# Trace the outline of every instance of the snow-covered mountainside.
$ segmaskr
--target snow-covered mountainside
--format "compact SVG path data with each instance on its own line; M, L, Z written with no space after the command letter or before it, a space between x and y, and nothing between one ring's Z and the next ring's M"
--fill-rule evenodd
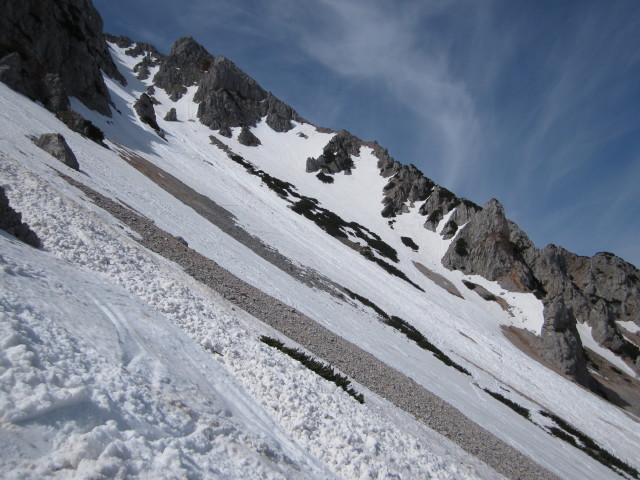
M0 227L32 242L33 247L0 230L0 465L6 478L489 478L640 479L640 272L610 253L583 258L554 246L536 249L494 199L482 208L436 185L414 167L396 163L380 145L313 125L238 69L229 59L212 55L190 37L179 39L166 57L150 45L102 34L99 16L88 0L16 3L1 25L12 41L0 40L0 183L5 196ZM59 41L65 49L66 65L38 60ZM92 13L71 35L69 24L80 12Z

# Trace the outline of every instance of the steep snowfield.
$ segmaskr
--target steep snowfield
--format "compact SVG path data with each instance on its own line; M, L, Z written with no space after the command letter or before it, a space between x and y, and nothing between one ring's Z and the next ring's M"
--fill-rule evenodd
M443 269L439 261L449 243L424 228L416 208L397 218L393 231L379 213L385 179L379 176L370 149L363 148L352 175L337 175L335 183L327 186L303 170L307 156L317 157L332 135L319 133L311 125L298 125L288 133L275 133L263 123L253 130L263 145L247 148L233 139L217 137L261 169L296 186L301 193L318 199L323 207L373 230L398 251L399 266L424 292L387 273L288 208L288 204L208 141L213 132L198 122L191 92L175 104L158 89L156 113L167 139L166 143L136 119L130 106L146 86L125 70L137 62L119 52L116 59L130 84L126 89L108 80L117 111L112 119L103 118L75 103L73 107L103 129L110 140L130 148L232 212L243 227L297 263L308 266L406 320L473 374L473 378L458 373L377 320L372 310L304 286L219 230L124 162L118 156L70 132L50 114L0 84L1 152L0 184L7 185L9 199L42 238L49 256L39 256L3 238L2 256L12 269L35 270L62 283L64 267L50 256L96 271L137 298L116 305L126 292L96 280L77 280L77 301L59 302L31 277L21 279L46 300L35 312L55 324L45 346L24 335L23 345L34 349L74 343L79 353L61 377L71 376L88 351L105 352L99 359L106 371L120 371L128 361L112 353L129 349L146 354L113 390L89 379L99 366L85 365L86 402L93 403L93 393L135 390L135 380L145 377L144 392L160 392L144 404L149 413L125 406L91 425L67 424L67 432L84 436L101 427L105 439L86 462L98 462L107 445L117 440L134 449L118 436L133 429L132 444L144 443L146 464L139 466L124 454L104 454L131 472L158 468L165 455L196 473L227 448L238 448L248 468L263 469L266 476L290 476L296 464L311 476L382 477L397 473L403 478L462 478L498 476L438 436L366 392L367 403L364 407L255 339L266 328L250 318L240 321L227 303L200 288L165 261L142 251L119 225L48 168L64 168L24 137L51 131L63 132L79 160L82 171L65 173L153 219L159 227L186 239L190 247L214 260L239 277L297 309L391 365L455 406L464 414L560 476L569 479L620 478L583 453L544 432L486 394L482 388L498 391L533 411L542 408L561 416L624 460L639 468L640 432L637 420L539 365L509 343L499 325L514 325L538 332L542 321L542 306L533 296L506 292L492 282ZM201 388L211 396L211 406L187 394L179 399L198 414L234 428L208 452L199 452L187 438L201 439L163 399L179 390ZM23 425L3 417L3 429L31 438L30 428L49 428L49 435L58 439L19 455L2 455L4 464L26 467L30 461L53 475L64 435L50 425L53 410L33 408L45 412ZM129 325L134 318L163 325L159 332L172 340L160 351L142 339L126 348L74 331L67 322L86 324L85 310L102 325L92 328L144 336L145 329ZM231 388L193 375L174 381L159 352L171 359L179 351L175 365L216 365ZM164 424L163 407L175 415L176 431L140 432L117 418L131 416L140 423ZM411 261L418 261L453 282L466 300L451 295L416 270ZM464 287L465 277L509 301L513 316ZM6 325L22 325L20 311L8 308ZM415 254L399 241L400 235L410 236L421 248ZM68 311L77 320L65 320L59 310L61 302L79 307ZM175 105L180 122L163 122L162 116ZM17 400L45 403L32 389ZM14 291L13 275L3 275L3 292ZM62 383L60 395L72 396L77 384ZM230 461L225 470L239 476L243 467ZM210 346L225 356L212 359L201 347ZM192 340L168 334L178 325ZM52 380L42 374L42 390L53 389ZM18 408L3 397L2 412ZM26 293L15 302L30 304L34 297ZM96 284L94 294L79 287ZM61 347L49 355L63 355ZM405 423L392 425L391 417ZM12 389L2 395L19 395Z
M2 233L0 286L2 365L0 385L2 468L12 478L86 478L104 474L105 478L248 478L330 478L336 475L347 478L502 478L446 440L366 392L372 407L361 406L339 389L258 341L257 321L236 314L230 305L193 281L173 265L139 248L119 227L89 211L49 183L29 173L11 159L2 157L0 182L8 187L12 202L19 206L44 240L45 252L37 251ZM388 415L402 419L407 425L391 423ZM46 156L34 151L37 161L50 162Z

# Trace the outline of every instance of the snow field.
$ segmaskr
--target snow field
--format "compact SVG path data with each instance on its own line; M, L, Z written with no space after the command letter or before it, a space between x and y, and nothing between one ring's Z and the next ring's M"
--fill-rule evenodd
M169 318L185 330L200 345L209 346L223 354L222 363L244 387L235 386L236 397L231 397L227 386L217 390L202 387L204 393L227 401L223 411L230 410L240 422L256 424L256 415L266 424L276 421L269 429L278 440L275 446L267 440L255 441L259 445L267 442L268 451L274 451L276 467L284 463L285 454L277 453L282 444L292 444L286 455L302 464L305 460L304 470L320 476L326 471L315 465L317 456L335 473L348 478L379 478L396 475L406 478L477 478L474 468L463 469L455 464L466 455L458 451L456 457L442 457L382 418L369 412L341 391L258 341L228 313L206 299L195 295L190 287L188 278L160 259L145 253L94 215L78 210L78 206L7 159L2 160L2 184L12 186L8 192L12 202L45 240L45 249L79 266L98 271L103 277L119 285L154 307L153 318ZM171 469L186 464L198 474L207 475L206 465L218 465L218 458L208 452L192 464L185 459L196 458L193 445L206 443L206 439L188 437L182 442L151 444L142 456L151 460L136 468L126 457L113 460L128 476L153 472L156 464L172 458ZM97 457L112 449L111 443L120 441L121 429L117 421L109 423L115 415L109 412L106 421L90 430L91 435L104 439L103 448L87 446L92 443L83 437L71 467L86 460L86 472L99 467L91 462L91 451L98 452ZM113 301L109 298L96 309L112 323L119 318L121 333L128 333L129 324L141 316L131 312L130 300L120 300L125 317L114 314ZM147 423L164 425L167 416L160 406L152 408L146 405L130 407L134 413L144 414L137 422L140 428ZM246 467L261 470L249 451L242 460L243 465L230 465L222 475L237 476ZM50 474L60 463L37 463L42 475ZM69 309L70 318L77 320L78 313L94 300L84 298L83 307ZM93 357L92 345L72 348L82 353L81 357ZM279 470L270 464L262 467L267 478ZM169 355L153 369L163 369L166 361L175 362L175 355ZM180 437L184 425L177 423L170 435ZM66 349L71 342L58 338L50 341ZM479 464L485 471L482 478L500 478ZM178 371L160 377L173 383ZM119 351L111 345L103 345L103 352ZM41 402L39 397L28 391L25 396ZM181 403L185 400L182 391L174 393ZM193 355L193 348L183 353L187 360ZM133 358L144 357L152 351L150 345L144 353ZM80 369L74 364L62 375ZM94 293L93 298L104 298L104 291ZM31 185L20 192L15 185ZM299 448L308 448L310 453L302 455ZM139 328L143 331L154 331L146 325ZM113 395L114 402L127 397ZM147 335L149 343L158 336ZM48 419L46 406L41 416ZM69 274L58 282L64 285ZM83 377L95 377L92 371ZM221 438L223 446L230 439ZM200 415L198 404L193 410ZM255 397L263 406L257 407ZM103 376L94 382L100 384Z

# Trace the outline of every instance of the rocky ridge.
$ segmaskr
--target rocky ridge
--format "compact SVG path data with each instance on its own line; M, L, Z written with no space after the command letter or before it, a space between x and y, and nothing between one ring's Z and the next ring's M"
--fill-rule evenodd
M19 1L9 0L3 4L3 14L0 18L0 80L15 90L41 103L53 113L69 109L69 97L76 97L89 108L111 117L110 105L111 101L101 72L124 84L125 80L118 71L112 59L104 37L102 19L89 0L60 0L55 2L32 0Z
M640 273L637 268L612 254L601 252L590 258L576 255L552 244L539 250L515 223L506 219L503 207L493 198L460 230L442 260L443 265L450 269L478 275L497 282L505 289L520 292L534 292L544 303L544 326L535 347L540 355L560 371L592 389L598 390L598 384L588 372L588 359L577 331L577 323L585 323L591 328L592 336L597 343L625 359L628 364L640 372L640 350L636 345L624 338L616 322L625 321L640 323Z

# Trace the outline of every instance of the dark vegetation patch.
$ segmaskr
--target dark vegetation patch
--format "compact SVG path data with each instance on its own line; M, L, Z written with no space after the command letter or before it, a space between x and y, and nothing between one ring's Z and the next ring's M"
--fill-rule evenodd
M461 256L468 256L469 254L468 249L468 245L465 239L463 238L459 238L456 242L454 249L455 253Z
M383 310L374 303L365 297L358 294L350 290L345 288L345 290L349 296L353 299L358 301L362 304L374 310L378 315L384 319L390 319L389 315Z
M247 171L249 173L260 178L264 184L277 194L285 199L290 196L296 198L302 198L301 195L296 192L296 188L293 184L281 180L259 169L239 155L228 152L228 155L230 159L244 167Z
M470 290L474 291L478 288L477 292L484 300L497 302L498 298L487 290L472 282L466 280L462 280L463 284Z
M330 184L334 183L334 179L332 176L324 174L325 173L319 172L316 176L319 180L326 184Z
M409 237L401 236L401 240L404 245L412 249L417 252L419 250L419 246L415 243L411 237Z
M396 267L388 263L383 260L378 258L374 255L369 247L364 247L359 251L364 257L373 262L377 264L390 274L398 277L402 279L420 291L424 292L424 290L418 285L412 281L400 270Z
M454 368L464 374L471 376L471 373L463 367L455 362L443 352L427 340L422 333L401 318L396 316L391 316L390 318L385 320L384 323L403 333L407 338L415 342L420 347L425 350L432 352L435 357L446 365Z
M530 411L526 408L507 398L500 394L501 393L494 392L486 388L483 389L483 390L497 400L501 402L510 408L514 411L528 420L530 420Z
M455 362L443 352L427 340L421 332L400 317L389 315L373 302L365 297L345 288L345 290L351 298L372 309L379 315L384 323L403 334L409 339L413 341L420 347L425 350L432 352L435 357L446 365L452 367L465 374L471 376L470 372Z
M399 262L396 250L388 244L382 240L380 236L356 222L347 222L338 215L331 211L319 206L318 200L301 195L296 191L296 187L290 183L278 179L259 169L239 155L235 154L227 149L226 152L230 159L242 166L251 174L257 176L271 189L283 198L293 203L290 208L296 213L312 221L327 233L333 237L349 241L348 230L365 242L366 246L361 247L359 251L367 259L377 264L389 273L402 279L421 291L424 291L420 286L413 282L399 269L374 255L373 250L379 255L397 263ZM294 203L289 197L297 199Z
M297 349L285 346L281 341L267 336L262 336L261 341L269 346L277 349L286 354L295 360L301 363L307 368L323 378L335 384L360 403L364 405L364 394L358 394L356 390L349 386L351 382L346 376L336 373L329 364L325 364L317 360Z
M550 434L559 438L581 450L605 466L617 473L626 474L631 478L640 479L640 472L602 448L591 438L571 425L561 418L543 410L538 411L543 416L552 420L557 425L546 427Z

